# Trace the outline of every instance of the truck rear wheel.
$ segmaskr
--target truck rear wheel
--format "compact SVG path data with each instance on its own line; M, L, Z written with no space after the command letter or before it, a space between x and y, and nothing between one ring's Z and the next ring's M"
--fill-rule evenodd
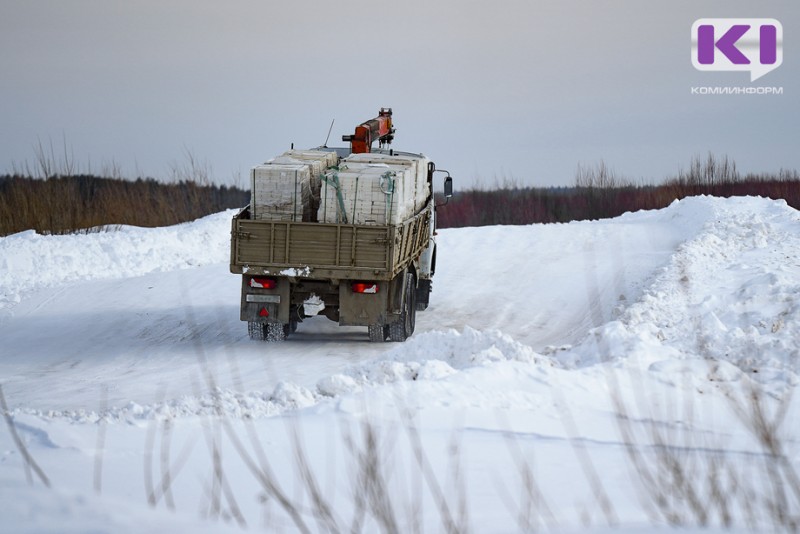
M266 341L271 342L277 342L284 341L289 334L290 328L290 324L274 323L266 323Z
M394 342L403 342L414 333L415 326L416 300L415 279L413 274L407 273L405 276L404 301L401 316L397 321L389 325L389 339Z
M250 321L248 324L248 332L250 339L258 341L264 341L273 342L285 340L291 332L291 324L271 323L263 323Z
M263 323L250 321L248 324L248 333L251 340L262 341L266 340L267 336L266 323Z
M368 326L368 330L370 342L385 342L389 334L389 329L388 325L375 324Z

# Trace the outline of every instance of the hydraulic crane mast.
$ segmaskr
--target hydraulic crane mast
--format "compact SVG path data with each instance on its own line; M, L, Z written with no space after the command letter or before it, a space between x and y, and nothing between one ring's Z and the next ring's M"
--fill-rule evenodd
M392 124L392 108L381 108L377 117L369 120L356 127L354 135L343 135L342 141L349 141L351 145L351 152L355 154L362 153L369 153L373 142L377 140L380 147L391 143L393 139L395 131Z

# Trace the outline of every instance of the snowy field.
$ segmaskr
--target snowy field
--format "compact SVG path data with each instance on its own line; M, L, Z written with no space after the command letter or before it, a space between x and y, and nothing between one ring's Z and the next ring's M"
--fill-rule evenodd
M800 522L800 401L794 396L800 363L800 214L781 201L698 197L676 202L666 209L625 215L612 220L553 225L440 230L438 267L429 309L417 315L417 332L405 344L369 344L365 328L340 328L323 317L308 319L283 345L252 342L238 316L240 278L228 272L230 211L166 229L123 228L88 235L42 236L29 231L0 239L0 383L9 411L0 431L0 532L158 532L321 531L474 532L647 530L672 525L771 531Z

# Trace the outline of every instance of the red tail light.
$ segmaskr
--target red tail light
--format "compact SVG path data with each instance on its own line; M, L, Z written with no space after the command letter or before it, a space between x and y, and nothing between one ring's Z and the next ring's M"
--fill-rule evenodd
M374 294L378 293L378 289L379 287L377 283L355 282L351 286L353 292L355 293L370 294Z
M249 285L254 288L270 289L274 289L276 286L276 280L269 278L252 277L254 278L250 278Z

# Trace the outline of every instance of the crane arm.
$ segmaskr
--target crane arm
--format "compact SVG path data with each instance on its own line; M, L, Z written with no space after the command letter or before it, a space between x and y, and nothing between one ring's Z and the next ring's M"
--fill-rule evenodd
M381 146L392 143L395 131L392 124L392 108L381 108L377 117L364 122L355 128L355 133L351 135L343 135L342 140L351 142L351 153L369 153L373 142L377 140Z

